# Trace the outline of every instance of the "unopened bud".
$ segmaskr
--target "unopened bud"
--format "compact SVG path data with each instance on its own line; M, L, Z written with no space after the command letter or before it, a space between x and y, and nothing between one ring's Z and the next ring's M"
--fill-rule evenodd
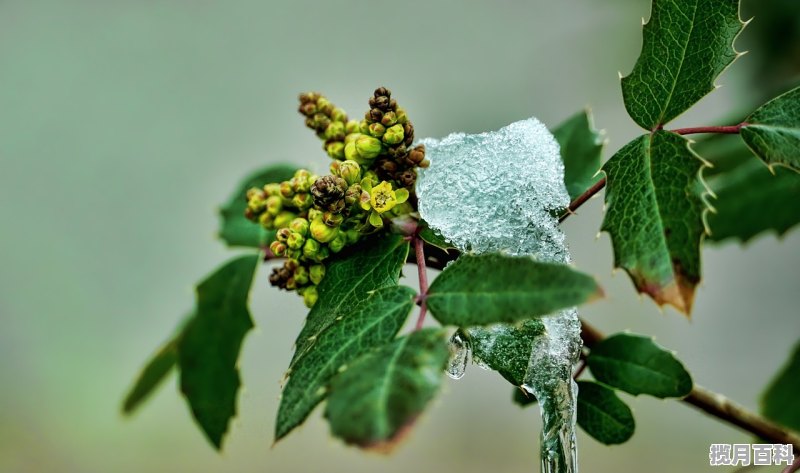
M358 132L362 133L363 134L368 134L369 132L369 126L371 122L365 119L359 122L359 127Z
M326 272L326 265L318 264L310 266L309 271L309 278L313 284L318 285L324 277Z
M367 135L363 135L355 140L355 146L359 156L363 160L369 160L373 159L379 155L382 149L381 141L373 137ZM360 163L358 159L355 160Z
M298 216L292 212L287 211L283 211L276 216L275 215L274 224L276 228L288 227L292 220Z
M279 196L280 194L280 184L276 183L270 183L263 186L264 193L268 196Z
M305 304L308 308L312 308L316 303L318 299L318 294L316 286L308 286L303 293L303 299Z
M403 124L404 125L409 122L405 109L401 108L398 107L395 111L397 123Z
M313 205L313 201L312 196L308 193L297 193L292 199L292 204L300 210L302 211L308 209Z
M337 253L341 251L345 247L346 243L346 237L341 231L338 236L328 244L328 247L332 253Z
M369 125L368 131L370 136L377 138L381 138L384 134L386 130L385 126L380 123L375 122Z
M389 112L384 113L381 119L381 124L382 124L386 127L390 127L396 124L397 120L396 113L392 111L387 111Z
M341 213L337 213L329 211L323 213L322 221L328 226L331 227L337 227L344 221L344 217Z
M276 217L282 209L282 201L280 197L276 196L269 196L266 201L266 211L272 215Z
M320 217L313 220L310 225L309 229L311 237L321 243L327 243L333 240L337 236L339 231L338 228L329 226L325 224L322 217Z
M276 240L283 243L286 243L288 239L292 232L293 231L288 228L280 228L276 233Z
M404 138L404 134L403 125L397 124L388 128L383 136L383 142L392 145L398 144L402 142Z
M258 218L259 223L266 229L274 229L274 216L264 211Z
M332 112L331 115L331 119L335 122L341 122L343 125L347 120L347 116L346 112L342 109L337 107L335 107Z
M289 181L285 181L280 183L280 195L286 198L290 198L294 196L294 191L290 182Z
M339 140L343 140L345 136L345 126L343 122L339 121L332 121L325 130L324 135L324 139Z
M335 174L344 179L349 186L355 183L360 182L361 178L361 167L356 161L350 160L346 160L339 166Z
M296 232L303 236L307 235L309 227L309 221L304 218L296 218L290 223L289 228L294 232Z
M339 141L334 141L329 143L325 147L325 149L330 158L340 160L345 158L345 146L343 142Z
M291 231L286 242L287 247L291 249L296 250L302 249L304 242L305 244L305 239L300 233Z
M359 132L360 130L359 122L355 120L348 120L345 126L345 131L347 135Z
M360 201L362 192L362 188L359 182L351 185L348 189L345 194L345 202L347 206L351 206Z
M315 260L321 246L319 242L310 238L306 240L302 249L302 253L304 257L311 260Z
M275 256L280 257L284 256L286 252L287 248L285 244L279 241L275 241L270 244L270 250Z
M300 287L307 285L309 281L309 273L306 267L300 265L294 272L294 279L297 286Z

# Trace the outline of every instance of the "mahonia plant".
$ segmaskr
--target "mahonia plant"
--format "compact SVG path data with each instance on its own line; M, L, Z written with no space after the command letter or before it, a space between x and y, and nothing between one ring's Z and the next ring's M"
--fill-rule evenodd
M197 285L196 306L180 328L151 358L126 398L122 409L130 414L175 367L180 372L180 387L201 430L220 449L235 411L240 380L237 363L243 339L253 326L247 302L258 261L274 264L269 284L300 294L309 311L287 371L275 427L276 441L304 422L318 404L326 400L324 415L334 436L364 448L390 449L438 393L444 374L466 364L470 356L482 366L496 371L514 386L514 401L524 407L538 402L526 381L538 348L552 315L598 298L602 293L594 279L561 262L495 251L481 254L455 246L420 217L417 182L429 165L435 170L434 148L420 145L407 113L383 86L373 92L363 119L354 120L319 93L301 93L299 111L330 159L329 176L286 165L269 166L246 178L222 210L221 238L230 245L258 250L230 260ZM739 18L739 0L653 0L650 20L645 24L642 51L631 73L621 80L623 100L630 116L645 131L602 163L603 139L593 127L589 111L580 112L552 130L563 162L563 189L572 203L562 209L542 209L541 214L561 222L605 187L606 214L601 228L610 234L616 267L624 268L638 291L689 316L701 276L700 253L702 241L748 240L770 229L781 235L800 222L800 197L800 87L774 98L734 125L666 129L668 124L716 87L715 80L740 54L732 45L745 24ZM581 361L572 378L583 376L586 367L594 379L578 381L575 411L558 412L604 444L624 443L634 434L634 416L619 393L679 399L770 442L800 449L800 404L795 402L800 378L800 347L765 391L760 416L698 386L675 355L646 336L622 333L606 337L583 320ZM575 450L563 445L558 458L542 458L544 471L576 471ZM482 135L472 141L456 134L447 142L496 144L505 152L516 144L496 141L507 135ZM419 291L398 284L405 263L418 265ZM441 325L458 329L448 343L447 329L423 327L427 310ZM419 307L417 323L407 334L400 333L415 306ZM442 270L429 286L425 268ZM692 142L684 135L704 134L709 137ZM543 412L546 422L552 421L554 412Z

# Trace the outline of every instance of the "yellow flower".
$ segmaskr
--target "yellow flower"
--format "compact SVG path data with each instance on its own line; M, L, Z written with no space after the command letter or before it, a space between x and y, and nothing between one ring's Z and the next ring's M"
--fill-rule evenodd
M395 190L389 182L383 181L379 184L373 187L372 182L368 179L363 179L361 185L363 190L360 204L363 209L368 211L372 210L369 216L369 223L376 227L381 227L383 224L382 214L391 210L397 205L406 202L409 196L408 190L403 188Z

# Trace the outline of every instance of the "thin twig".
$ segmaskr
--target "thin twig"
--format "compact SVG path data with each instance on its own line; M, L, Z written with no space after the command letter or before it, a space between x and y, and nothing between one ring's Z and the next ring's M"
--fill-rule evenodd
M744 122L737 125L729 126L710 126L692 127L669 130L672 132L681 135L706 133L723 134L739 134L742 127L748 125Z
M681 400L686 403L692 405L708 414L751 433L772 443L792 444L796 450L800 450L800 434L778 425L763 417L728 399L724 396L695 385L689 395ZM582 337L584 345L590 349L606 337L600 331L581 320L582 326Z
M577 209L592 197L605 187L607 179L603 177L583 193L572 201L566 211L559 219L559 223L563 222L568 217L573 214Z
M415 330L421 329L426 315L427 310L426 297L427 299L428 286L424 248L424 242L416 233L413 237L413 243L418 271L419 284L420 294L419 298L420 312L415 326Z

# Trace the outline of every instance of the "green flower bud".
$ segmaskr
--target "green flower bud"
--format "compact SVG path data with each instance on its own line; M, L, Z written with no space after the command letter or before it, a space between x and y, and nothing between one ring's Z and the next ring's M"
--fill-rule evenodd
M310 224L310 228L309 229L311 237L321 243L327 243L333 240L337 236L339 232L338 228L329 226L325 224L322 217L314 219Z
M344 159L345 155L345 146L343 142L339 141L334 141L325 145L325 149L330 158L339 160Z
M289 227L292 231L296 232L305 237L307 235L309 227L309 221L304 218L296 218L290 223Z
M346 235L341 232L334 240L329 243L328 247L332 253L337 253L345 247L346 243Z
M308 193L297 193L292 199L292 204L300 210L305 210L309 208L313 205L313 200L312 196Z
M403 124L404 125L409 122L406 112L403 108L398 107L395 112L396 113L396 117L397 123Z
M355 146L355 141L345 142L344 151L344 155L345 159L350 160L359 160L360 158L357 150Z
M355 229L351 229L346 232L347 244L351 245L357 242L360 238L361 234Z
M264 211L266 205L266 201L265 194L259 189L251 189L253 192L248 191L247 209L254 215L259 214Z
M308 213L307 220L310 222L317 218L322 216L323 212L320 210L312 208L311 207L308 211Z
M290 182L288 181L284 181L280 183L279 191L280 189L280 195L288 199L294 196L294 191Z
M308 308L312 308L316 303L318 299L318 294L317 290L315 286L309 286L303 293L303 299L305 304Z
M309 281L309 273L306 267L300 266L295 270L294 275L294 279L297 286L299 287L307 285Z
M350 120L346 123L345 127L345 131L347 135L354 133L356 133L360 131L360 125L358 121L354 120Z
M311 260L315 260L321 246L319 242L310 238L305 241L302 251L304 257Z
M308 181L310 175L306 170L306 175L296 176L289 181L295 193L307 193L310 189L310 185Z
M404 134L403 125L397 124L387 129L382 139L386 144L393 145L398 144L402 142L404 138Z
M370 189L376 185L381 181L376 173L371 170L367 170L364 174L362 178L361 183L362 188L368 188Z
M367 135L362 135L355 140L355 145L358 155L361 160L355 158L355 161L360 162L366 160L372 160L380 154L383 148L380 140Z
M359 129L358 131L363 134L368 134L369 132L369 127L370 121L369 123L366 119L359 121Z
M335 122L339 122L343 124L347 121L347 116L346 112L342 109L338 107L335 107L332 112L331 115L331 119Z
M389 111L385 113L384 113L382 118L381 119L381 124L385 126L386 127L390 127L396 124L397 123L397 119L396 114L394 111Z
M283 243L286 243L288 239L292 232L289 228L280 228L276 233L276 240Z
M288 227L292 220L298 216L295 213L287 211L282 211L275 217L274 222L275 227L278 228Z
M266 201L266 211L270 214L274 216L278 215L278 214L282 209L282 202L280 197L276 196L269 196Z
M347 160L343 162L338 167L337 172L334 173L345 180L348 185L351 185L355 183L360 182L361 178L361 166L355 161L351 160Z
M279 241L273 241L270 245L270 251L276 256L281 257L285 255L287 248L285 244Z
M317 99L316 104L318 109L321 109L331 105L331 103L327 98L323 96L319 96Z
M332 121L325 130L324 135L324 139L337 140L343 140L345 136L345 126L343 122L339 121Z
M328 258L330 254L330 252L327 246L321 246L318 252L314 261L319 262L321 262Z
M285 288L288 290L292 290L296 289L297 286L295 278L293 276L289 278L288 278L285 283Z
M302 251L293 249L287 247L286 254L287 258L295 259L296 260L302 257Z
M318 264L310 266L309 271L309 278L313 284L317 285L321 282L325 275L326 269L325 265L321 264Z
M274 216L264 211L258 218L259 223L267 230L273 229L275 228L274 223Z
M322 221L328 226L331 227L338 227L343 222L344 216L340 213L336 213L329 211L323 213Z
M264 185L263 189L267 196L280 196L280 184L276 183L270 183L265 185Z
M380 123L375 122L369 125L368 131L370 135L376 138L380 138L385 134L386 128Z
M295 250L301 250L305 242L305 238L297 232L290 231L290 234L287 239L286 244L288 248Z
M351 185L348 189L345 194L345 202L347 206L351 206L356 203L359 202L363 191L361 185L358 183L356 183Z

